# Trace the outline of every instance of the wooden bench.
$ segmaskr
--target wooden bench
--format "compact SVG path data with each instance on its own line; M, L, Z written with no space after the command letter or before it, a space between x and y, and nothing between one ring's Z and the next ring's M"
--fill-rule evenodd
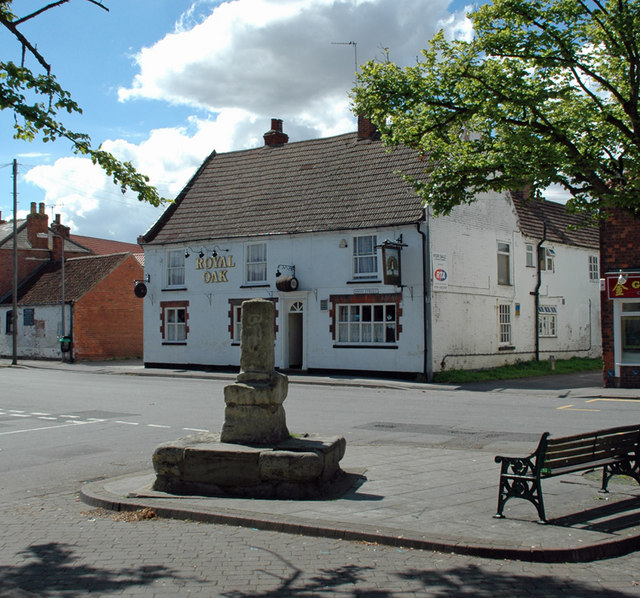
M545 523L546 519L541 486L541 479L602 467L603 471L601 492L606 492L610 478L615 475L623 475L632 476L640 485L640 425L608 429L566 437L550 438L548 431L543 434L537 448L530 456L517 458L501 456L495 456L495 463L501 463L500 481L497 513L495 517L502 519L505 502L511 498L522 498L528 500L536 507L541 523Z

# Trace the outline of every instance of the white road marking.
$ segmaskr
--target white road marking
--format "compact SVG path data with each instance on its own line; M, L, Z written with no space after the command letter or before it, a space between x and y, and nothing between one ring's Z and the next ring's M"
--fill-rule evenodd
M0 432L0 436L17 434L55 429L77 425L81 422L77 423L67 424L60 424L53 426L44 427L28 429L10 431L4 432ZM93 423L95 422L82 422L86 424Z

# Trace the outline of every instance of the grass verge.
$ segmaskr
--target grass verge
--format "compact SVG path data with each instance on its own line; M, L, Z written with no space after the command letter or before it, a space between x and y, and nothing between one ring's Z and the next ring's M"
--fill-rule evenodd
M450 370L434 373L434 383L466 383L483 381L504 380L527 377L566 374L597 370L602 370L602 360L598 358L594 359L576 357L566 360L556 360L553 371L548 360L540 361L522 361L511 365L479 370Z

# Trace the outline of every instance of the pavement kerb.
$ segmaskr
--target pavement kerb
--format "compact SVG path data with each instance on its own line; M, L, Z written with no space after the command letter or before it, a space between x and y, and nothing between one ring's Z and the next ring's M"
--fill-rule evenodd
M271 516L236 510L210 508L206 510L176 505L182 498L165 495L165 499L137 496L135 490L128 496L120 496L109 491L104 485L115 480L100 480L85 484L80 490L79 497L87 505L117 512L134 511L150 508L158 517L242 527L313 537L322 537L390 546L399 548L448 553L483 558L516 560L543 563L580 563L623 556L640 549L640 534L612 541L576 547L537 547L525 548L500 544L471 542L467 539L413 534L405 530L360 524L356 527L349 524L315 520L309 521L293 516ZM144 472L114 479L121 483L131 479L135 489L135 481L149 472ZM210 498L209 503L215 502L215 498Z

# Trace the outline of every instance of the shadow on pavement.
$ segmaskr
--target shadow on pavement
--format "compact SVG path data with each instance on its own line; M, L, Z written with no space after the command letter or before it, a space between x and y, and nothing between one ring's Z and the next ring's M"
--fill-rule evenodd
M61 596L70 597L80 597L88 594L103 595L122 592L131 587L149 586L159 580L167 578L175 579L181 577L177 571L161 565L144 565L113 569L99 569L80 561L81 557L76 554L72 546L60 543L49 543L30 546L19 554L24 558L24 564L17 566L0 566L0 598L15 598Z

